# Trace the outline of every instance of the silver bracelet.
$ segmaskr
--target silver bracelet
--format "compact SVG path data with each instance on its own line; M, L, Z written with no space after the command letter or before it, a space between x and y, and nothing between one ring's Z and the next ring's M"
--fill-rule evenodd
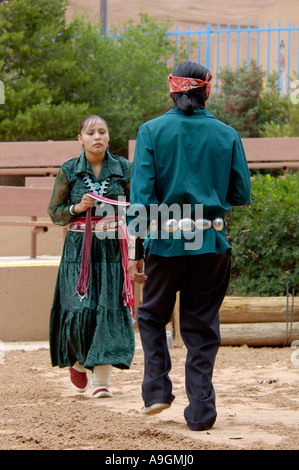
M74 204L70 206L69 210L70 214L74 216L77 215L75 211L74 212L74 208L75 204Z

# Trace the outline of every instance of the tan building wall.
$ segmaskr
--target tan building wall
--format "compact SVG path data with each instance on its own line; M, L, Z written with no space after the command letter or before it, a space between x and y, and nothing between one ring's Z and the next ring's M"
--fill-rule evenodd
M0 231L0 257L14 257L19 256L30 257L30 246L31 228L22 226L1 226ZM64 238L63 227L53 225L53 227L50 227L47 232L38 233L37 238L37 256L60 256L62 251ZM9 220L20 220L21 218L11 216ZM3 221L8 217L2 217ZM41 217L39 220L43 220Z
M8 342L15 341L48 341L49 321L50 313L58 268L58 261L32 261L28 260L27 262L22 261L6 263L0 261L1 302L0 311L0 341Z
M298 78L298 74L299 38L298 31L294 31L289 34L286 30L279 33L276 31L270 33L270 40L267 31L259 33L259 39L257 32L250 32L250 59L259 60L260 65L264 71L274 72L281 73L283 90L286 94L291 81ZM277 0L260 8L258 19L258 23L250 22L251 29L255 29L260 22L260 28L268 28L269 22L271 28L278 28L279 24L281 28L288 28L289 24L293 27L298 27L299 23L299 0ZM219 59L219 70L227 66L228 60L228 48L227 33L221 33L219 43L217 46L217 34L212 34L211 39L210 69L215 78L216 76L217 66L217 54ZM246 31L240 34L240 39L239 60L237 57L237 45L238 33L230 33L229 50L229 64L233 69L247 61L248 49L248 36ZM205 36L203 36L201 62L206 65L206 49ZM197 48L189 57L193 60L197 60ZM229 28L234 31L238 27L231 23ZM213 24L211 29L216 30L218 25ZM258 58L258 41L260 46L260 53ZM220 29L226 29L226 25L222 24ZM241 29L247 28L245 24L241 24ZM206 31L206 26L204 23L201 28ZM282 42L284 47L278 47ZM217 47L219 47L218 55L217 52ZM290 62L287 61L290 55Z
M135 24L139 21L139 11L143 11L163 22L170 18L173 26L171 32L177 24L180 32L187 31L187 26L190 26L191 31L198 31L199 24L205 32L207 23L212 24L212 29L216 30L218 23L223 30L230 23L232 30L239 23L242 28L246 28L249 22L253 29L260 22L262 26L267 26L270 21L272 27L277 27L279 20L282 26L287 26L290 20L293 26L298 26L299 16L299 0L242 0L228 0L224 2L220 0L212 0L206 4L189 0L184 1L184 9L180 0L165 0L161 2L145 0L141 4L139 0L132 0L128 2L120 2L116 0L108 0L107 5L108 13L107 17L108 27L121 25L132 18ZM71 0L68 9L67 16L69 20L74 12L80 13L84 12L95 21L99 20L100 4L99 0L91 0L87 3L82 0ZM278 33L271 33L270 50L270 71L278 70ZM267 70L267 60L268 38L267 33L261 33L260 40L260 63L264 70ZM211 38L210 61L210 70L215 78L217 67L217 37L214 33ZM202 64L207 64L205 35L203 35L200 59L198 57L197 36L193 36L195 44L193 51L190 56L191 60L200 60ZM292 34L291 53L291 72L298 69L298 34ZM227 67L227 34L221 34L219 53L219 67ZM230 35L230 52L229 63L232 68L237 67L237 33ZM247 33L242 33L240 37L240 64L247 60ZM250 33L250 57L257 60L257 48L258 40L257 33ZM288 34L284 32L281 36L285 45L283 52L287 55L288 41ZM168 63L172 66L172 59Z
M282 28L287 28L290 22L291 27L298 27L299 23L299 0L276 0L273 4L264 6L260 12L260 22L262 27L266 27L270 21L272 29L274 27L278 27L279 21ZM288 76L290 80L298 78L298 71L299 39L298 32L292 32L289 41L289 36L287 31L282 31L280 35L280 41L283 41L284 45L281 49L282 55L284 56L285 64L284 74L285 90L283 91L287 92ZM278 33L271 33L270 71L274 70L278 71L279 66L278 63L279 58L277 52L278 44L279 40ZM266 69L267 59L267 47L268 43L264 34L264 38L261 44L261 63ZM290 54L290 65L288 71L288 57Z
M267 25L268 22L271 22L271 25L277 25L280 20L281 26L287 26L290 20L293 27L298 26L299 20L299 4L298 0L276 0L272 4L261 7L260 14L260 21L262 25Z

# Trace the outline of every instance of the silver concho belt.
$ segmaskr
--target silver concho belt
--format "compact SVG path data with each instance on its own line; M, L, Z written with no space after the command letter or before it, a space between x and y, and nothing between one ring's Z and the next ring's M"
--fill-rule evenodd
M185 218L180 220L172 219L166 220L162 225L162 229L168 233L172 233L178 230L189 232L195 229L203 230L213 228L217 231L221 231L225 226L225 221L221 218L216 218L212 220L206 219L200 219L194 220L189 218ZM155 232L158 230L158 225L156 220L153 220L151 224L151 230Z

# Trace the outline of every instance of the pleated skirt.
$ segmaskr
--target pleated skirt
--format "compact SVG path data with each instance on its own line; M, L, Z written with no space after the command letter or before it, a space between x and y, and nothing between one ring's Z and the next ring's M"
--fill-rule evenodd
M54 293L53 303L50 314L49 337L51 361L53 366L66 367L71 366L77 361L88 369L92 370L94 366L111 364L119 369L129 369L134 355L135 347L134 333L132 319L128 307L123 305L123 275L122 260L119 241L115 233L115 239L104 238L100 239L95 232L92 235L90 284L87 297L81 300L76 291L76 286L81 266L83 232L69 231L65 240Z

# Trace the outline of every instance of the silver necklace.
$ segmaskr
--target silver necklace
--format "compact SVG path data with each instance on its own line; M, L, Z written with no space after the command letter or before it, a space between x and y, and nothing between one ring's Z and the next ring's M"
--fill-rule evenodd
M98 194L102 197L105 193L106 194L108 186L110 179L110 177L106 178L105 180L100 183L99 182L93 183L89 175L85 174L83 177L83 179L87 186L89 190L89 192L92 192ZM101 201L97 201L96 204L101 204Z

